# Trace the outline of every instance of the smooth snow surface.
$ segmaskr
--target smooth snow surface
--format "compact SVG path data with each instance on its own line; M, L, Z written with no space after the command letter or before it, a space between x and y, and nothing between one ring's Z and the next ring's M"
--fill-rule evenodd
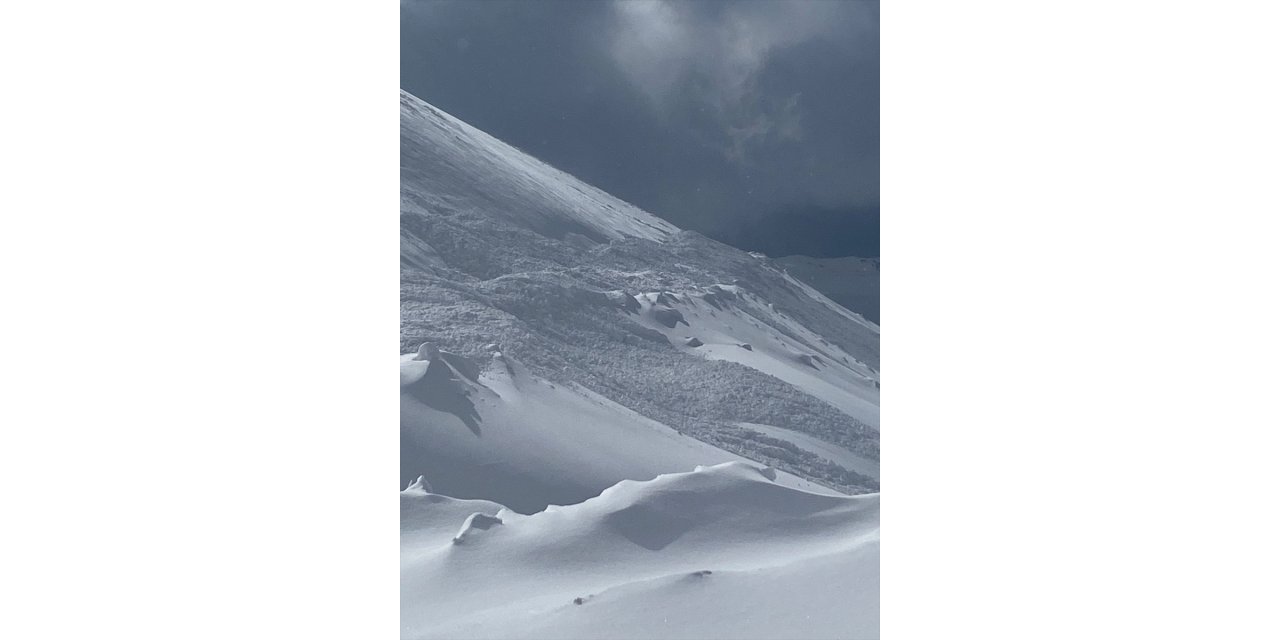
M678 228L561 172L403 92L401 96L401 613L404 638L873 638L878 636L879 326L789 274L780 263Z
M879 496L847 497L814 494L776 484L752 464L732 462L641 482L625 481L584 502L524 517L493 503L456 500L419 491L402 492L402 637L407 638L870 638L878 636L878 594ZM457 537L458 527L478 519L492 524Z
M401 360L402 411L402 487L422 476L436 492L459 498L483 498L499 502L522 513L533 513L551 505L573 504L593 497L621 480L646 480L662 473L690 470L699 465L745 460L738 456L680 433L582 388L554 384L530 374L522 364L498 353L474 382L447 364L448 357L432 363L406 355ZM833 494L831 490L788 474L781 474L781 483L810 491ZM447 374L427 375L432 367ZM422 402L425 395L435 406Z

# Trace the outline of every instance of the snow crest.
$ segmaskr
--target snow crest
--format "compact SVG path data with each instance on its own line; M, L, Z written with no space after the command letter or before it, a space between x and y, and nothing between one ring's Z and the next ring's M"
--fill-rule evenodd
M489 509L461 516L461 531L446 543L446 534L415 538L412 523L402 528L402 624L406 637L632 637L636 629L612 626L607 618L647 611L684 593L712 609L731 607L734 599L772 591L768 585L782 575L791 590L781 597L790 602L829 601L829 584L823 580L831 566L861 569L858 580L842 579L848 589L840 596L860 607L805 607L804 637L845 637L851 624L865 629L876 618L871 610L879 581L871 569L879 544L879 496L841 496L814 494L774 483L757 464L730 462L682 473L664 474L645 482L624 481L583 502L527 516ZM681 615L676 634L652 632L655 637L724 637L722 616ZM760 616L761 628L740 637L792 637L796 632ZM770 605L771 616L788 614Z

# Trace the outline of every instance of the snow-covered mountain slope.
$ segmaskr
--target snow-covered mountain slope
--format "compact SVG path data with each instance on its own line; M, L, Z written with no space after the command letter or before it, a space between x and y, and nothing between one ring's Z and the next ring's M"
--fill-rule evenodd
M402 199L422 208L443 208L478 205L514 224L560 239L576 235L598 241L629 236L661 240L679 231L673 225L537 160L426 103L401 92Z
M648 480L659 474L689 470L697 466L745 459L685 435L621 406L574 383L559 386L533 375L520 363L496 351L482 371L460 369L450 365L451 354L438 354L428 361L409 354L401 359L403 456L402 487L422 474L435 491L456 498L482 498L499 502L520 513L533 513L551 505L574 504L595 496L621 479ZM779 483L813 492L834 492L784 472L778 476Z
M682 230L546 165L402 92L401 331L401 468L402 506L402 633L405 638L877 637L878 629L879 327L789 274L776 262Z
M739 425L749 422L799 432L873 461L878 459L879 328L786 273L775 263L675 227L546 165L402 92L402 327L402 354L429 342L481 367L491 360L490 344L526 365L532 375L563 388L584 389L640 416L722 449L839 490L858 493L877 490L876 480L791 443ZM437 416L415 410L420 401L406 397L401 429L405 434L438 432ZM402 479L439 473L439 458L402 458ZM635 475L613 474L609 483Z
M878 324L880 315L879 284L880 258L843 257L837 258L817 258L796 255L783 257L776 260L791 275L815 288L836 302Z
M866 424L879 426L877 373L870 367L776 309L774 305L737 286L714 285L704 290L685 295L662 292L637 295L639 323L665 335L674 347L711 359L736 362L768 374L803 389ZM772 317L774 325L764 324L758 317Z
M590 500L523 516L492 502L455 500L414 487L402 492L401 619L403 638L791 638L872 638L878 635L879 497L818 495L774 483L770 471L737 461L639 482L623 481Z

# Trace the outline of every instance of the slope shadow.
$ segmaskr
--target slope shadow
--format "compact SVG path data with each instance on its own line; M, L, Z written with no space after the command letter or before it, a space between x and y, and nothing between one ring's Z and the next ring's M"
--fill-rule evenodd
M452 369L443 359L439 358L431 361L423 377L404 388L407 393L430 408L449 413L459 418L477 438L481 435L479 424L481 418L473 403L468 396L468 392L462 384L454 378Z
M605 518L608 525L618 533L635 544L652 551L662 550L696 525L694 519L663 510L654 509L642 504L635 504L610 514Z

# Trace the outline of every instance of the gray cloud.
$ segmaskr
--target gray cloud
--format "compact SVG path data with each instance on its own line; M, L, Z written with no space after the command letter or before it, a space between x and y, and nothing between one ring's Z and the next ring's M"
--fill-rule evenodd
M406 0L402 2L402 87L462 118L582 178L681 225L742 246L778 235L795 237L796 243L774 247L773 252L875 253L879 240L865 237L878 223L878 6L875 2L837 1L749 2L626 0L611 2L451 2ZM832 245L831 229L860 230Z
M854 35L845 31L851 18L864 20L864 27L874 28L875 18L865 4L851 3L856 12L835 2L740 2L729 4L678 2L663 0L616 0L612 5L615 18L610 53L623 72L662 110L673 108L672 94L689 90L721 124L728 144L726 156L743 163L751 141L772 137L777 140L798 142L803 139L798 92L779 100L763 93L755 78L773 51L815 39L833 40Z

